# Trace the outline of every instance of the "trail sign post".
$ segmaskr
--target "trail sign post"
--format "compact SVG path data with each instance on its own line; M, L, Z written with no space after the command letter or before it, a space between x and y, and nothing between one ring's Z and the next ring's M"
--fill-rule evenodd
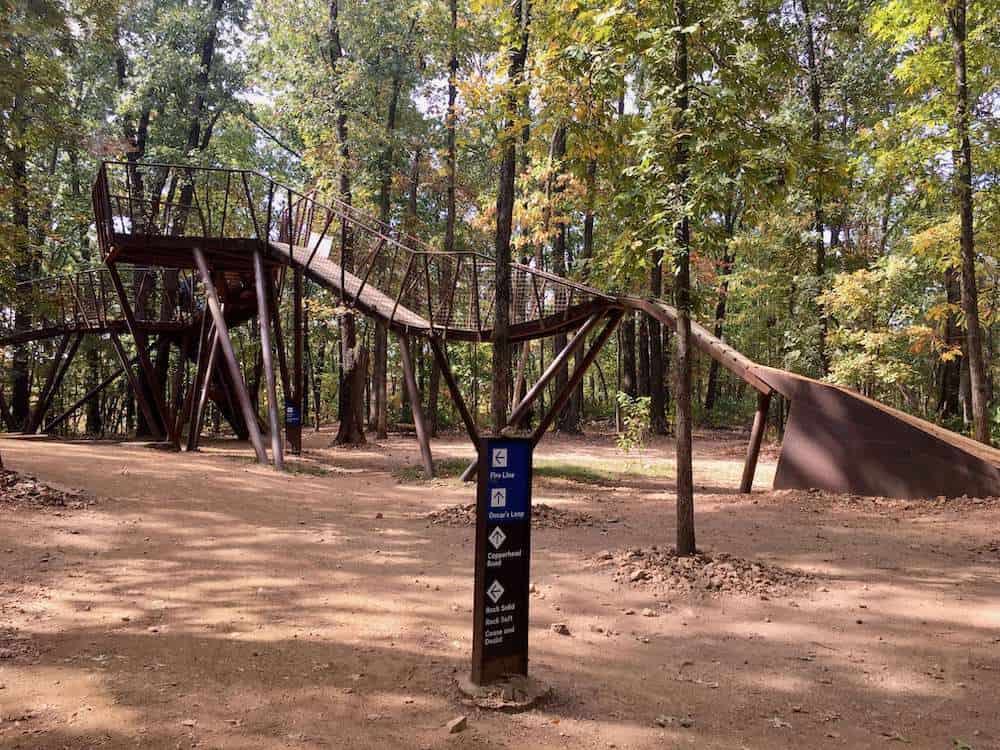
M485 438L481 442L477 492L473 656L471 679L475 685L486 684L508 674L527 675L532 463L532 441L525 438Z

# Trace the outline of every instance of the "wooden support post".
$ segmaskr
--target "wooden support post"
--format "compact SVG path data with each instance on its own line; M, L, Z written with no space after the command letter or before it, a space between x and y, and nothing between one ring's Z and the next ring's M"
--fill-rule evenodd
M582 380L586 372L616 328L624 313L622 310L615 310L609 317L605 325L584 356L583 360L577 364L563 389L557 395L553 403L541 420L531 436L533 444L537 445Z
M509 425L516 425L525 418L534 402L546 386L567 363L570 357L585 343L586 337L596 326L601 321L601 315L591 315L570 341L553 360L515 409L509 421Z
M171 382L170 396L171 400L168 415L170 433L172 442L179 450L181 434L179 415L182 410L182 386L190 348L192 335L186 331L182 336L178 351L178 361ZM169 356L169 343L166 350L165 356Z
M398 334L405 383L409 398L426 477L429 479L434 477L434 469L429 440L420 399L420 394L414 374L413 365L408 337L404 334Z
M125 289L115 264L108 261L107 266L110 278L118 296L122 312L127 327L136 345L140 368L147 386L152 397L153 419L144 414L151 429L160 430L160 434L165 437L169 437L169 430L167 426L166 414L158 379L148 353L148 344L146 334L138 326Z
M451 369L443 343L439 338L433 336L429 339L431 347L454 403L459 412L473 445L478 451L479 441L478 428L473 417L466 404L457 382Z
M212 315L223 357L226 363L239 405L249 433L250 440L255 451L258 463L267 463L267 456L258 424L236 356L222 309L204 254L199 247L193 247L192 251L204 286L209 309Z
M156 425L155 414L152 406L147 399L147 393L141 386L139 378L132 372L129 359L117 332L113 330L110 333L112 343L115 349L122 367L126 374L134 396L144 417L149 425Z
M197 335L197 353L194 374L185 391L182 403L178 405L177 413L175 415L174 428L178 443L183 437L184 424L190 424L190 418L198 389L200 380L200 376L207 339L206 334L209 316L206 311L202 311L200 326ZM189 351L193 336L189 335ZM186 357L183 367L186 371Z
M291 400L291 386L286 354L285 343L279 303L280 292L275 289L277 282L272 283L271 279L267 279L266 288L271 318L274 331L274 342L278 357L279 370L281 378L283 396L285 401Z
M591 330L600 322L602 316L595 314L589 317L573 337L552 361L514 409L508 420L508 427L519 424L527 415L533 404L543 392L545 388L561 368L566 365L570 357L582 346ZM470 463L461 476L461 481L475 481L478 459Z
M57 417L49 422L43 429L44 434L52 431L66 420L80 408L104 390L112 383L125 373L124 368L119 367L116 371L107 377L91 389L82 397ZM129 364L132 366L136 365L137 359L133 357Z
M271 343L270 306L268 302L265 286L268 282L265 276L262 254L259 249L254 251L253 257L262 355L266 381L271 443L274 466L278 470L284 470L284 462L281 429L277 399L277 393Z
M34 434L42 420L46 409L46 403L58 374L62 368L64 354L72 337L72 333L66 333L61 338L46 380L35 407L30 414L26 423L23 428L24 434Z
M760 448L765 431L770 402L772 396L771 392L758 392L757 407L752 427L740 488L741 494L747 494L751 492L759 455Z
M297 426L289 424L286 416L286 437L289 450L294 454L299 456L302 452L302 431L301 422L304 417L302 413L304 384L303 353L304 346L303 273L300 268L294 268L293 273L293 354L291 380L291 404L299 417Z
M199 353L199 369L195 381L192 385L192 389L197 388L198 392L192 403L192 410L189 422L189 431L187 445L189 452L198 450L211 381L215 372L219 348L217 332L213 323Z

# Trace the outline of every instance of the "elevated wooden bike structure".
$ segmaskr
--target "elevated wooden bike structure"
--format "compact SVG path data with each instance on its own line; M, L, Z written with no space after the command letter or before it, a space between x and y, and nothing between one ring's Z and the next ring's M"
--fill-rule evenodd
M320 201L254 171L106 161L99 170L92 193L98 239L106 267L89 271L89 283L58 279L59 293L48 296L66 308L27 329L0 333L0 345L50 336L73 348L74 337L93 332L108 333L120 351L122 368L133 379L149 424L160 425L165 436L178 446L186 424L189 448L196 448L210 381L224 382L231 416L244 423L259 462L268 460L262 432L232 347L229 329L258 317L268 395L272 455L277 465L282 461L275 353L285 407L302 413L302 284L304 277L330 292L341 306L381 322L398 337L406 366L413 337L426 338L470 438L478 445L477 426L449 364L447 343L493 341L496 264L490 256L471 251L444 253L335 199ZM740 490L750 492L772 394L778 393L790 402L790 415L774 482L776 488L814 488L871 495L912 497L1000 494L1000 451L890 408L847 389L755 363L699 325L692 324L693 344L756 390L759 396ZM571 338L512 411L510 425L518 425L556 374L580 350L585 351L531 434L539 442L627 311L639 311L673 328L677 313L667 302L605 292L524 264L512 263L509 337L515 343L566 333ZM193 360L195 373L185 395L175 372L169 395L150 357L152 336L160 350L178 347L182 361ZM412 366L403 367L425 470L432 475L433 465ZM283 294L293 298L292 354L290 363L277 305ZM124 332L136 343L136 371L119 343ZM285 427L290 450L301 450L299 427ZM54 372L42 398L49 401L61 376ZM155 304L142 295L143 283L158 291ZM104 300L95 313L88 299Z

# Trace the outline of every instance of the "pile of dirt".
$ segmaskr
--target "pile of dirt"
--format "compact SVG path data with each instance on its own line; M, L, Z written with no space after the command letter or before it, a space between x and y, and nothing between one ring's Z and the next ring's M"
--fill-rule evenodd
M597 520L589 514L557 508L543 503L532 504L532 527L537 528L548 528L559 529L571 527L591 527L600 524ZM451 506L427 514L426 518L434 525L459 526L471 526L475 524L475 503Z
M804 490L795 490L777 490L770 493L771 502L784 505L794 504L817 513L833 508L855 512L860 511L893 516L905 513L923 515L947 512L962 512L979 509L1000 510L1000 497L943 497L907 499L832 493L816 489Z
M39 481L33 476L0 468L0 506L39 507L51 507L77 509L93 505L95 501L93 497L81 491L65 490L58 489Z
M983 557L991 560L1000 559L1000 540L994 540L986 544L975 547L969 550L976 556Z
M16 628L5 627L0 629L0 668L6 660L26 660L38 656L38 651L27 637L20 634Z
M692 556L678 556L673 550L654 546L648 549L630 548L616 553L605 551L598 554L596 560L598 564L612 566L614 581L634 586L649 587L669 593L698 593L712 596L731 593L769 598L781 597L810 588L817 583L816 577L804 572L782 568L757 561L741 559L722 552L714 556L700 553Z

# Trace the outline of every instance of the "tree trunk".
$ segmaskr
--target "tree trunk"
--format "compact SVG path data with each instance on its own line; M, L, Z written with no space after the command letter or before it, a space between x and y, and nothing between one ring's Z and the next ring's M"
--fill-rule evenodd
M968 361L974 439L990 444L986 366L983 355L983 347L978 305L978 292L975 271L975 254L973 220L972 162L969 123L966 51L966 0L955 0L947 12L953 38L953 49L956 84L954 122L953 126L956 145L953 155L955 163L955 195L961 223L961 302L966 324L966 357Z
M638 395L638 386L636 372L636 335L635 312L626 312L620 327L621 332L622 362L621 388L623 392L634 398Z
M377 439L383 439L387 437L388 414L387 405L388 329L382 321L375 321L372 385L374 406L372 423ZM386 144L380 158L380 191L379 195L380 219L384 224L389 224L391 217L391 189L394 153L394 143L401 78L400 66L396 65L390 91L385 132Z
M736 227L736 209L732 208L725 217L726 241L719 273L721 278L714 319L714 335L719 339L723 338L729 286L729 277L732 270L733 258L730 252L729 242L733 237ZM718 393L719 371L719 364L717 360L712 358L709 364L709 369L705 400L705 411L711 411L714 407Z
M85 430L88 435L100 435L104 433L101 405L103 395L99 393L87 402L87 406L85 414ZM101 380L101 361L100 352L95 342L90 342L91 346L87 349L86 354L87 369L86 374L86 387L88 391L96 387Z
M677 306L676 347L676 427L677 519L677 554L690 555L696 552L693 492L691 375L691 353L690 229L686 206L689 174L687 125L688 87L687 33L684 28L688 26L686 0L674 0L676 19L675 32L675 124L674 131L677 135L674 159L676 192L675 203L680 214L675 229L675 264L676 268L675 295Z
M639 329L638 352L639 356L637 385L639 397L646 397L650 396L650 370L649 347L649 315L641 314L639 318Z
M448 105L446 117L447 148L446 161L446 221L444 243L444 250L449 253L455 251L456 197L456 113L458 61L456 46L458 25L457 0L449 0L450 22L450 55L448 69ZM431 392L428 406L429 432L431 437L437 437L439 424L438 415L438 396L440 388L440 367L435 359L431 381ZM454 276L450 273L445 288L454 280Z
M357 376L358 367L368 359L357 342L356 325L353 312L349 311L340 318L341 338L341 368L339 388L338 413L340 421L335 443L356 445L366 443L363 419L364 381ZM346 102L339 94L336 101L336 131L340 159L339 168L339 187L340 199L350 207L352 201L350 174L350 149L348 139L348 119ZM344 57L339 28L339 0L331 0L329 7L328 30L328 50L330 66L334 79L340 78L340 63ZM341 266L347 272L353 271L353 232L349 222L341 222Z
M819 161L822 136L822 92L818 58L816 53L815 32L811 11L807 0L800 0L802 8L806 47L806 54L809 83L809 99L812 112L811 129L811 138L815 152L814 157ZM815 235L815 273L817 280L816 292L818 296L823 291L826 268L826 254L824 234L825 219L823 209L823 195L821 185L822 170L817 162L814 178L814 213L812 229ZM817 302L817 313L819 317L818 356L823 375L829 372L829 363L826 346L828 324L827 317L821 306Z
M565 222L560 219L556 223L552 246L553 262L553 272L560 276L566 276L569 267L566 237L567 229ZM566 152L566 128L561 123L554 132L551 147L550 169L553 176L561 172L563 159ZM579 413L571 397L556 419L556 427L558 431L576 434L580 432ZM555 383L556 391L560 393L569 381L569 368L567 362L556 374ZM556 352L561 351L567 344L567 334L560 334L553 338ZM552 200L557 201L562 190L557 182L554 188L549 190ZM556 295L562 298L558 304L567 302L564 291L557 288Z
M952 418L960 414L960 397L962 378L962 369L963 356L952 356L948 359L940 362L938 370L940 382L939 398L936 410L939 416L944 419ZM951 352L962 350L962 333L955 312L949 312L944 322L944 337L945 343ZM958 275L955 268L950 268L945 271L944 283L948 305L952 308L959 306L961 301L961 290Z
M666 364L664 355L662 326L658 321L647 316L648 366L648 384L650 400L650 427L653 434L665 435L668 431L666 415ZM653 251L654 255L651 259L649 283L650 296L657 298L662 297L662 272L663 250L660 248Z
M527 54L530 12L530 0L513 0L512 11L516 27L519 31L518 38L512 41L509 49L508 82L505 103L506 112L502 140L503 146L497 202L497 217L495 241L495 257L496 261L492 369L491 408L493 433L498 435L506 425L511 381L510 375L511 355L509 336L511 292L510 263L516 163L516 146L515 121L518 115L519 101L517 87L522 81Z
M314 430L319 431L322 420L322 387L326 365L326 352L327 342L325 338L321 338L316 349L315 360L310 362L310 367L312 374L312 381L314 424Z
M587 267L593 252L594 213L593 209L596 184L596 175L597 163L595 159L588 160L586 175L587 197L587 203L584 216L582 244L580 251L575 258L573 269L576 276L586 283L588 280ZM566 420L572 419L575 432L582 432L582 426L584 419L584 387L582 378L580 382L574 390L567 408L569 415ZM584 355L582 348L576 351L574 355L574 366L579 367L582 362Z
M34 275L35 259L30 246L26 150L17 144L12 153L13 220L16 234L15 244L19 254L15 267L15 282L27 282ZM11 371L12 380L11 407L12 419L19 429L26 425L30 411L30 351L28 345L19 345L14 348ZM19 306L15 311L14 331L27 330L32 326L32 311Z

